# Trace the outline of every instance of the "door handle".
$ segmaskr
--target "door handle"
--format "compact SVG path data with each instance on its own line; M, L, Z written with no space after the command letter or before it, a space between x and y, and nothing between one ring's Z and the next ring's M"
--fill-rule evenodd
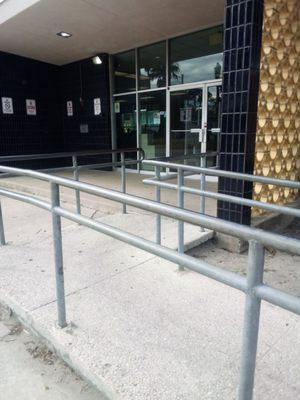
M213 133L220 133L220 128L212 128L211 131Z
M199 142L202 143L206 143L207 141L207 129L205 128L195 128L190 130L191 133L195 133L199 135Z

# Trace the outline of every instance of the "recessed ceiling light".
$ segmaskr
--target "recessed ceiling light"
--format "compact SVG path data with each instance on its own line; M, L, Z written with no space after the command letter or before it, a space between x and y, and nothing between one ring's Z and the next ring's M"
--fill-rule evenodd
M58 32L57 35L64 38L68 38L72 36L73 35L67 32L61 31L63 32Z
M0 4L4 3L6 0L0 0Z

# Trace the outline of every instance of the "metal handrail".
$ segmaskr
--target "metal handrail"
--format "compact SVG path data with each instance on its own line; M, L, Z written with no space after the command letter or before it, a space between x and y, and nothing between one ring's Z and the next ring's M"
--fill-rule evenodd
M80 171L84 170L105 168L114 167L112 168L121 167L121 191L126 194L126 166L139 164L145 159L145 151L141 148L122 148L124 149L102 150L91 150L72 152L63 152L57 153L22 155L0 156L0 162L26 161L33 160L48 159L71 158L72 162L72 166L67 166L56 168L39 169L39 171L48 172L69 171L73 171L73 176L74 180L79 181L80 175ZM116 154L120 154L120 161L116 161L112 158L112 162L86 164L78 165L78 157L98 156L105 155L114 155ZM81 212L80 192L75 188L76 210L80 215ZM135 153L139 154L138 158L134 160L130 159L126 159L125 155L128 153ZM14 176L13 172L3 172L0 176L1 179ZM123 205L123 213L126 213L126 205Z
M224 233L228 233L232 236L246 240L261 240L264 245L273 247L283 251L289 251L300 256L300 249L298 240L244 225L227 221L210 216L199 214L189 210L181 209L177 207L133 195L122 193L118 191L87 183L75 181L67 178L46 174L41 172L17 168L0 166L0 172L11 170L20 176L28 176L51 183L66 187L124 204L167 217L175 219L195 225L201 226L205 228L218 231ZM0 189L0 195L8 195L13 198L14 193L4 189ZM27 196L31 201L31 197Z
M143 183L158 187L163 188L174 190L179 190L185 193L193 194L205 197L237 204L252 207L260 208L271 212L284 214L296 217L300 217L300 209L268 203L260 201L249 199L239 197L230 195L207 191L185 186L183 185L178 187L178 185L169 183L161 182L155 178L151 179L144 179Z
M67 323L66 316L62 246L61 217L65 218L129 244L199 273L217 281L244 292L246 297L241 365L241 372L239 390L239 400L251 400L253 391L260 312L261 299L299 315L300 315L300 298L263 284L264 254L264 246L270 246L282 250L287 250L300 256L300 241L277 234L196 213L184 209L109 189L61 177L24 169L0 166L0 172L9 172L21 176L27 176L49 182L51 191L51 203L28 195L18 193L5 189L0 189L0 195L31 204L51 212L55 260L56 284L58 315L58 322L60 327L65 327ZM170 217L182 222L190 223L238 237L249 242L248 267L246 278L187 255L170 249L122 230L81 215L77 212L71 212L61 206L59 191L60 186L66 187L152 212L160 216ZM0 205L0 238L1 244L5 244L2 214Z
M195 159L199 161L200 158L203 157L215 157L220 153L212 151L207 151L209 152L202 153L182 154L182 155L162 156L154 158L151 158L151 160L144 160L147 161L162 161L169 162L173 160L179 160L184 159L182 160L187 160L191 159L191 160Z
M130 153L137 152L141 152L143 155L142 159L144 159L145 154L143 148L126 148L122 149L92 150L77 151L69 152L46 153L34 154L22 155L18 155L0 156L0 163L4 162L13 161L19 161L32 160L45 159L66 158L74 156L80 157L84 156L103 155L120 154L121 152Z
M270 178L262 176L229 171L212 168L205 168L183 164L173 163L156 160L143 160L143 164L165 168L180 169L186 171L192 172L196 174L204 174L210 176L214 176L235 179L239 180L243 180L265 184L287 187L296 189L300 189L300 182L282 179L274 178Z
M206 168L183 164L173 163L157 160L143 160L143 164L154 166L157 170L155 177L144 179L143 183L151 185L157 188L164 188L178 191L178 192L194 194L200 196L200 204L202 202L202 207L200 206L200 212L205 214L205 204L203 200L205 197L236 204L259 208L271 212L284 214L296 217L300 217L300 210L295 208L239 197L222 193L216 193L205 190L205 182L202 178L207 175L234 179L238 179L272 185L286 187L298 190L300 189L300 182L281 179L228 171L210 168ZM176 184L167 183L162 181L173 179L177 176L182 176L183 178L186 176L194 175L199 173L201 177L200 189L193 188L185 186L183 180L182 180ZM166 174L162 177L160 173L161 168L170 168L171 164L173 169L177 170L177 173Z

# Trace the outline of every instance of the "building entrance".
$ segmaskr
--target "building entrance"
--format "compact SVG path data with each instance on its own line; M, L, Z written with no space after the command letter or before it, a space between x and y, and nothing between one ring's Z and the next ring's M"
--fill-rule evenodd
M168 93L169 109L169 129L167 129L167 137L168 151L170 156L177 156L201 153L201 144L199 140L199 133L192 130L202 129L207 131L207 151L218 151L218 146L220 126L221 98L221 85L218 81L217 83L211 83L199 84L196 86L185 86L170 89ZM210 160L210 165L214 165L217 159Z

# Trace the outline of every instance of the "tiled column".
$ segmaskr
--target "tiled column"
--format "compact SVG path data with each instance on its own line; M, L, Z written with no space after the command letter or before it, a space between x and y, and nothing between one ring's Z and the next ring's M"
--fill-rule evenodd
M256 129L259 74L262 27L263 5L263 0L227 0L225 10L224 39L224 68L222 98L222 112L220 142L220 168L224 170L249 173L253 173ZM251 224L251 211L249 207L241 206L231 203L220 201L218 205L218 217L243 224ZM241 197L252 198L252 184L235 179L223 178L219 180L219 192Z

